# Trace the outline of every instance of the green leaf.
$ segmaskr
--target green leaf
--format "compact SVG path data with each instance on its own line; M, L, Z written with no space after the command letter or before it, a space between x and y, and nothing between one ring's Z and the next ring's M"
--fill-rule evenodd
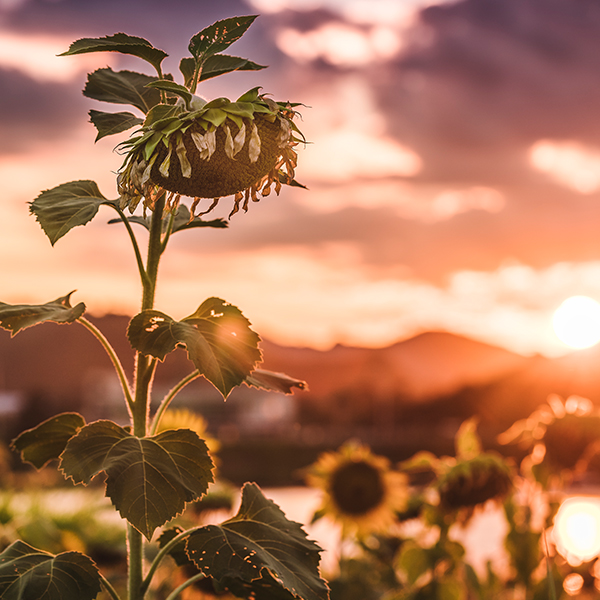
M90 73L83 93L86 97L100 101L118 104L129 104L146 113L153 107L159 104L161 100L159 91L148 87L151 82L158 81L156 77L130 71L114 71L110 68L103 68Z
M137 117L131 113L127 112L109 113L93 110L89 110L90 120L97 129L98 133L95 142L106 136L120 133L143 123L143 119Z
M43 191L30 205L30 213L34 215L53 245L63 236L74 227L87 224L95 217L101 205L117 206L115 201L109 200L102 195L96 183L90 180L81 180L62 184L52 189Z
M194 75L196 64L196 60L191 57L185 57L180 60L179 68L184 78L184 83L187 87L190 85Z
M478 457L483 451L480 439L477 433L477 418L473 417L463 422L460 427L455 437L456 453L457 458L464 460L469 460Z
M23 461L27 462L40 469L53 459L58 459L65 448L69 439L75 435L85 424L84 418L77 413L62 413L43 422L33 428L23 432L11 442L11 448L19 452Z
M250 329L250 324L238 308L218 298L209 298L191 315L180 321L176 321L164 313L153 310L146 310L134 317L130 323L128 330L128 336L130 343L135 350L162 360L179 345L185 345L189 357L201 374L213 384L226 398L234 387L242 384L261 359L261 353L258 348L259 336Z
M111 51L138 57L150 63L159 73L161 63L168 55L163 51L153 47L151 43L145 39L140 37L132 36L122 33L117 33L111 36L107 36L100 38L83 38L76 41L70 45L69 50L59 55L64 56L103 51Z
M234 71L256 71L268 68L264 65L260 65L244 58L222 54L215 54L207 58L203 65L199 80L203 81ZM189 69L189 66L194 67L194 59L182 59L192 62L187 64L184 68ZM189 79L193 74L193 69ZM180 69L182 68L180 63Z
M245 93L237 99L237 102L254 102L258 100L261 87L255 87Z
M188 48L191 54L198 60L204 62L208 57L224 50L240 38L247 30L258 15L251 16L235 17L218 21L201 31L191 38Z
M101 578L95 565L89 557L77 552L65 552L55 556L37 549L19 540L7 547L0 555L0 599L5 600L63 600L68 599L93 600L101 590Z
M435 566L436 559L430 550L423 548L418 544L412 540L408 540L402 545L401 550L396 560L396 567L404 573L410 586L414 585L420 577Z
M228 223L225 219L219 218L208 221L203 220L199 217L195 216L193 220L190 220L190 212L187 206L181 203L179 206L174 220L172 232L176 232L194 228L202 228L206 227L217 228L228 228Z
M111 421L98 421L84 427L70 440L61 456L60 469L76 483L88 484L98 473L104 471L107 476L106 494L123 517L150 540L155 529L182 512L186 503L197 499L205 493L209 483L213 481L212 471L214 467L205 443L195 432L186 429L169 430L149 438L138 438Z
M164 120L176 118L177 115L183 111L182 106L160 104L150 109L144 122L144 127L149 127Z
M146 85L147 87L165 91L176 95L184 99L188 103L191 101L193 96L189 90L185 87L172 81L168 80L155 80Z
M71 323L81 317L85 311L85 303L80 303L73 307L70 304L70 297L73 292L71 292L67 295L42 305L11 305L0 302L0 327L11 331L13 336L17 334L20 330L32 326L48 321L59 323Z
M305 381L299 380L282 373L269 371L262 369L256 369L244 380L247 385L268 391L277 392L287 394L293 394L293 388L297 388L301 390L307 390L308 387Z
M320 548L312 541L308 539L300 524L288 520L278 506L264 496L256 484L245 484L242 490L242 501L238 514L220 525L210 525L197 530L188 537L186 552L202 572L212 577L220 587L228 589L237 597L260 600L283 599L324 600L328 598L328 587L320 577L318 568Z

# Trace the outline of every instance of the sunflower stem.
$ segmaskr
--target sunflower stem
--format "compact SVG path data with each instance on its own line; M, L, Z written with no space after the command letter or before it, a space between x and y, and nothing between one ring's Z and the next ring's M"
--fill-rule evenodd
M184 378L171 389L163 399L153 419L150 429L150 435L155 435L160 424L162 417L173 399L187 384L201 376L200 370L196 370Z

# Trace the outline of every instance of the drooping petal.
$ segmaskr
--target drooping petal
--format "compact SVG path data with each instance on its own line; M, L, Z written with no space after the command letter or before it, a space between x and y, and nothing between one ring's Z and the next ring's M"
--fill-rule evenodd
M233 140L233 157L235 157L242 149L245 142L246 134L246 128L245 123L242 122L242 125L238 132Z
M165 158L159 168L159 172L163 177L168 178L169 176L169 171L171 159L173 148L171 145L170 147L166 157Z
M224 127L226 135L225 145L224 149L226 154L230 159L234 160L234 144L230 128L227 124Z
M199 152L200 158L203 160L207 160L208 156L208 145L207 140L205 135L199 132L191 132L190 135L192 140Z
M179 136L176 147L177 156L178 156L182 174L186 178L191 178L192 172L192 168L187 156L187 152L184 144L182 136Z
M261 141L256 124L254 122L252 125L251 136L249 142L249 154L250 162L253 163L257 161L260 155L261 147Z
M207 131L205 137L207 144L208 153L207 160L212 156L216 149L216 128L211 130Z

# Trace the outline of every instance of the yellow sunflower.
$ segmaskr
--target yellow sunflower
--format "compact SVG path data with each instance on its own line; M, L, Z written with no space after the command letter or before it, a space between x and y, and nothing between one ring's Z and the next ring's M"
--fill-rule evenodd
M385 532L397 519L397 513L405 509L408 499L407 479L404 474L391 470L387 459L373 454L369 447L354 441L345 443L337 452L325 452L305 473L307 485L323 490L324 494L322 505L316 514L329 516L342 524L344 534L355 533L362 535L372 532Z

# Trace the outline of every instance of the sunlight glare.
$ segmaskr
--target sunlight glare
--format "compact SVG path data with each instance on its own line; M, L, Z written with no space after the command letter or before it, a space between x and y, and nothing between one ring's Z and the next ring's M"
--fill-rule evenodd
M600 554L600 502L578 497L568 498L563 502L554 520L553 536L559 553L567 559L570 564L588 561Z
M562 342L571 347L577 349L588 348L600 342L600 304L588 296L574 296L565 300L554 313L553 320L553 327L557 336Z

